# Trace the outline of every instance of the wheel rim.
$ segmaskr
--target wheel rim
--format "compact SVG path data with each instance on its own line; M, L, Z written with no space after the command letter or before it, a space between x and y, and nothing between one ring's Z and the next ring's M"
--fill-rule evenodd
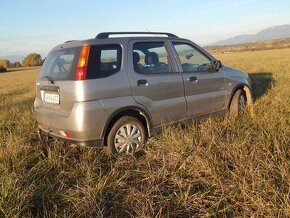
M244 95L240 95L239 102L238 101L239 112L241 112L244 108L246 104L246 100Z
M136 126L132 124L127 124L122 126L118 129L118 130L115 136L114 142L115 148L118 153L126 152L128 154L132 154L137 151L141 144L142 140L141 132L139 128Z

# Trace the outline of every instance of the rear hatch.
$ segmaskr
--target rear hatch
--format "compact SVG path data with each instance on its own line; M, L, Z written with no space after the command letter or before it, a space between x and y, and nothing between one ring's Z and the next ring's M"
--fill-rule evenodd
M57 134L61 131L69 131L75 138L77 131L85 134L91 131L92 126L85 124L97 119L101 122L105 116L97 118L93 116L98 112L105 114L99 99L110 98L117 95L119 97L131 95L130 85L127 77L122 73L116 73L123 70L121 68L122 47L117 44L103 44L107 41L101 43L97 40L91 41L87 40L85 41L76 41L62 44L56 47L50 52L45 61L36 83L36 97L34 107L37 121L42 129L48 129Z
M55 50L51 51L48 55L43 65L37 81L37 90L36 97L38 101L38 107L42 108L48 111L55 112L61 115L68 116L73 106L76 97L74 93L74 85L72 82L75 78L76 70L81 48L82 47L75 47L73 48L67 48Z

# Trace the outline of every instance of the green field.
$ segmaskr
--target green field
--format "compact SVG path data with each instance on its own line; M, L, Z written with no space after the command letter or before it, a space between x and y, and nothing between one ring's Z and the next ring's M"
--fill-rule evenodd
M202 122L197 125L192 124L183 129L177 127L167 128L162 135L151 138L146 145L144 154L136 157L126 156L115 158L106 156L101 150L78 147L71 147L60 142L54 142L48 146L39 141L35 132L36 124L33 113L33 104L35 92L35 80L40 68L24 69L0 74L0 217L28 217L32 216L45 217L138 217L231 217L235 216L274 217L290 217L290 211L290 84L290 49L275 50L221 54L217 57L225 64L249 72L252 80L254 99L253 114L246 111L242 116L235 120L224 118L213 118Z

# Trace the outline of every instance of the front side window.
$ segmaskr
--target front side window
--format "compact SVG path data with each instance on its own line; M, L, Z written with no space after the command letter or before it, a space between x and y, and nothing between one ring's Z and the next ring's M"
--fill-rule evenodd
M172 70L171 65L169 60L169 56L165 47L165 43L163 42L143 42L141 43L135 43L133 47L133 63L135 72L140 73L167 73L172 72Z
M90 79L101 78L109 76L119 71L121 67L121 47L122 46L113 44L111 45L92 45L90 48L90 52L88 64L87 75L87 79Z
M184 72L201 72L212 71L213 69L211 61L199 51L190 45L183 43L173 43L175 49L176 49Z

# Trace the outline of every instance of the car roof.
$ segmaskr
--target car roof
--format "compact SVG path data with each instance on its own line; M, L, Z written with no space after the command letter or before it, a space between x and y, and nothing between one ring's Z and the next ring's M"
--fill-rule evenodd
M185 41L189 41L191 40L180 38L172 33L158 32L102 32L104 33L99 33L96 37L92 39L80 40L70 40L55 47L52 50L58 49L69 48L80 46L84 44L113 43L119 44L120 43L128 43L128 41L133 40L160 40L164 41L168 40ZM108 37L112 35L117 35L119 36L110 37ZM165 36L159 36L162 35L167 35L167 37ZM132 35L130 36L127 35Z
M99 39L109 38L110 35L153 35L157 36L161 35L165 35L169 37L176 38L178 38L179 37L171 33L165 32L104 32L100 33L94 38Z

